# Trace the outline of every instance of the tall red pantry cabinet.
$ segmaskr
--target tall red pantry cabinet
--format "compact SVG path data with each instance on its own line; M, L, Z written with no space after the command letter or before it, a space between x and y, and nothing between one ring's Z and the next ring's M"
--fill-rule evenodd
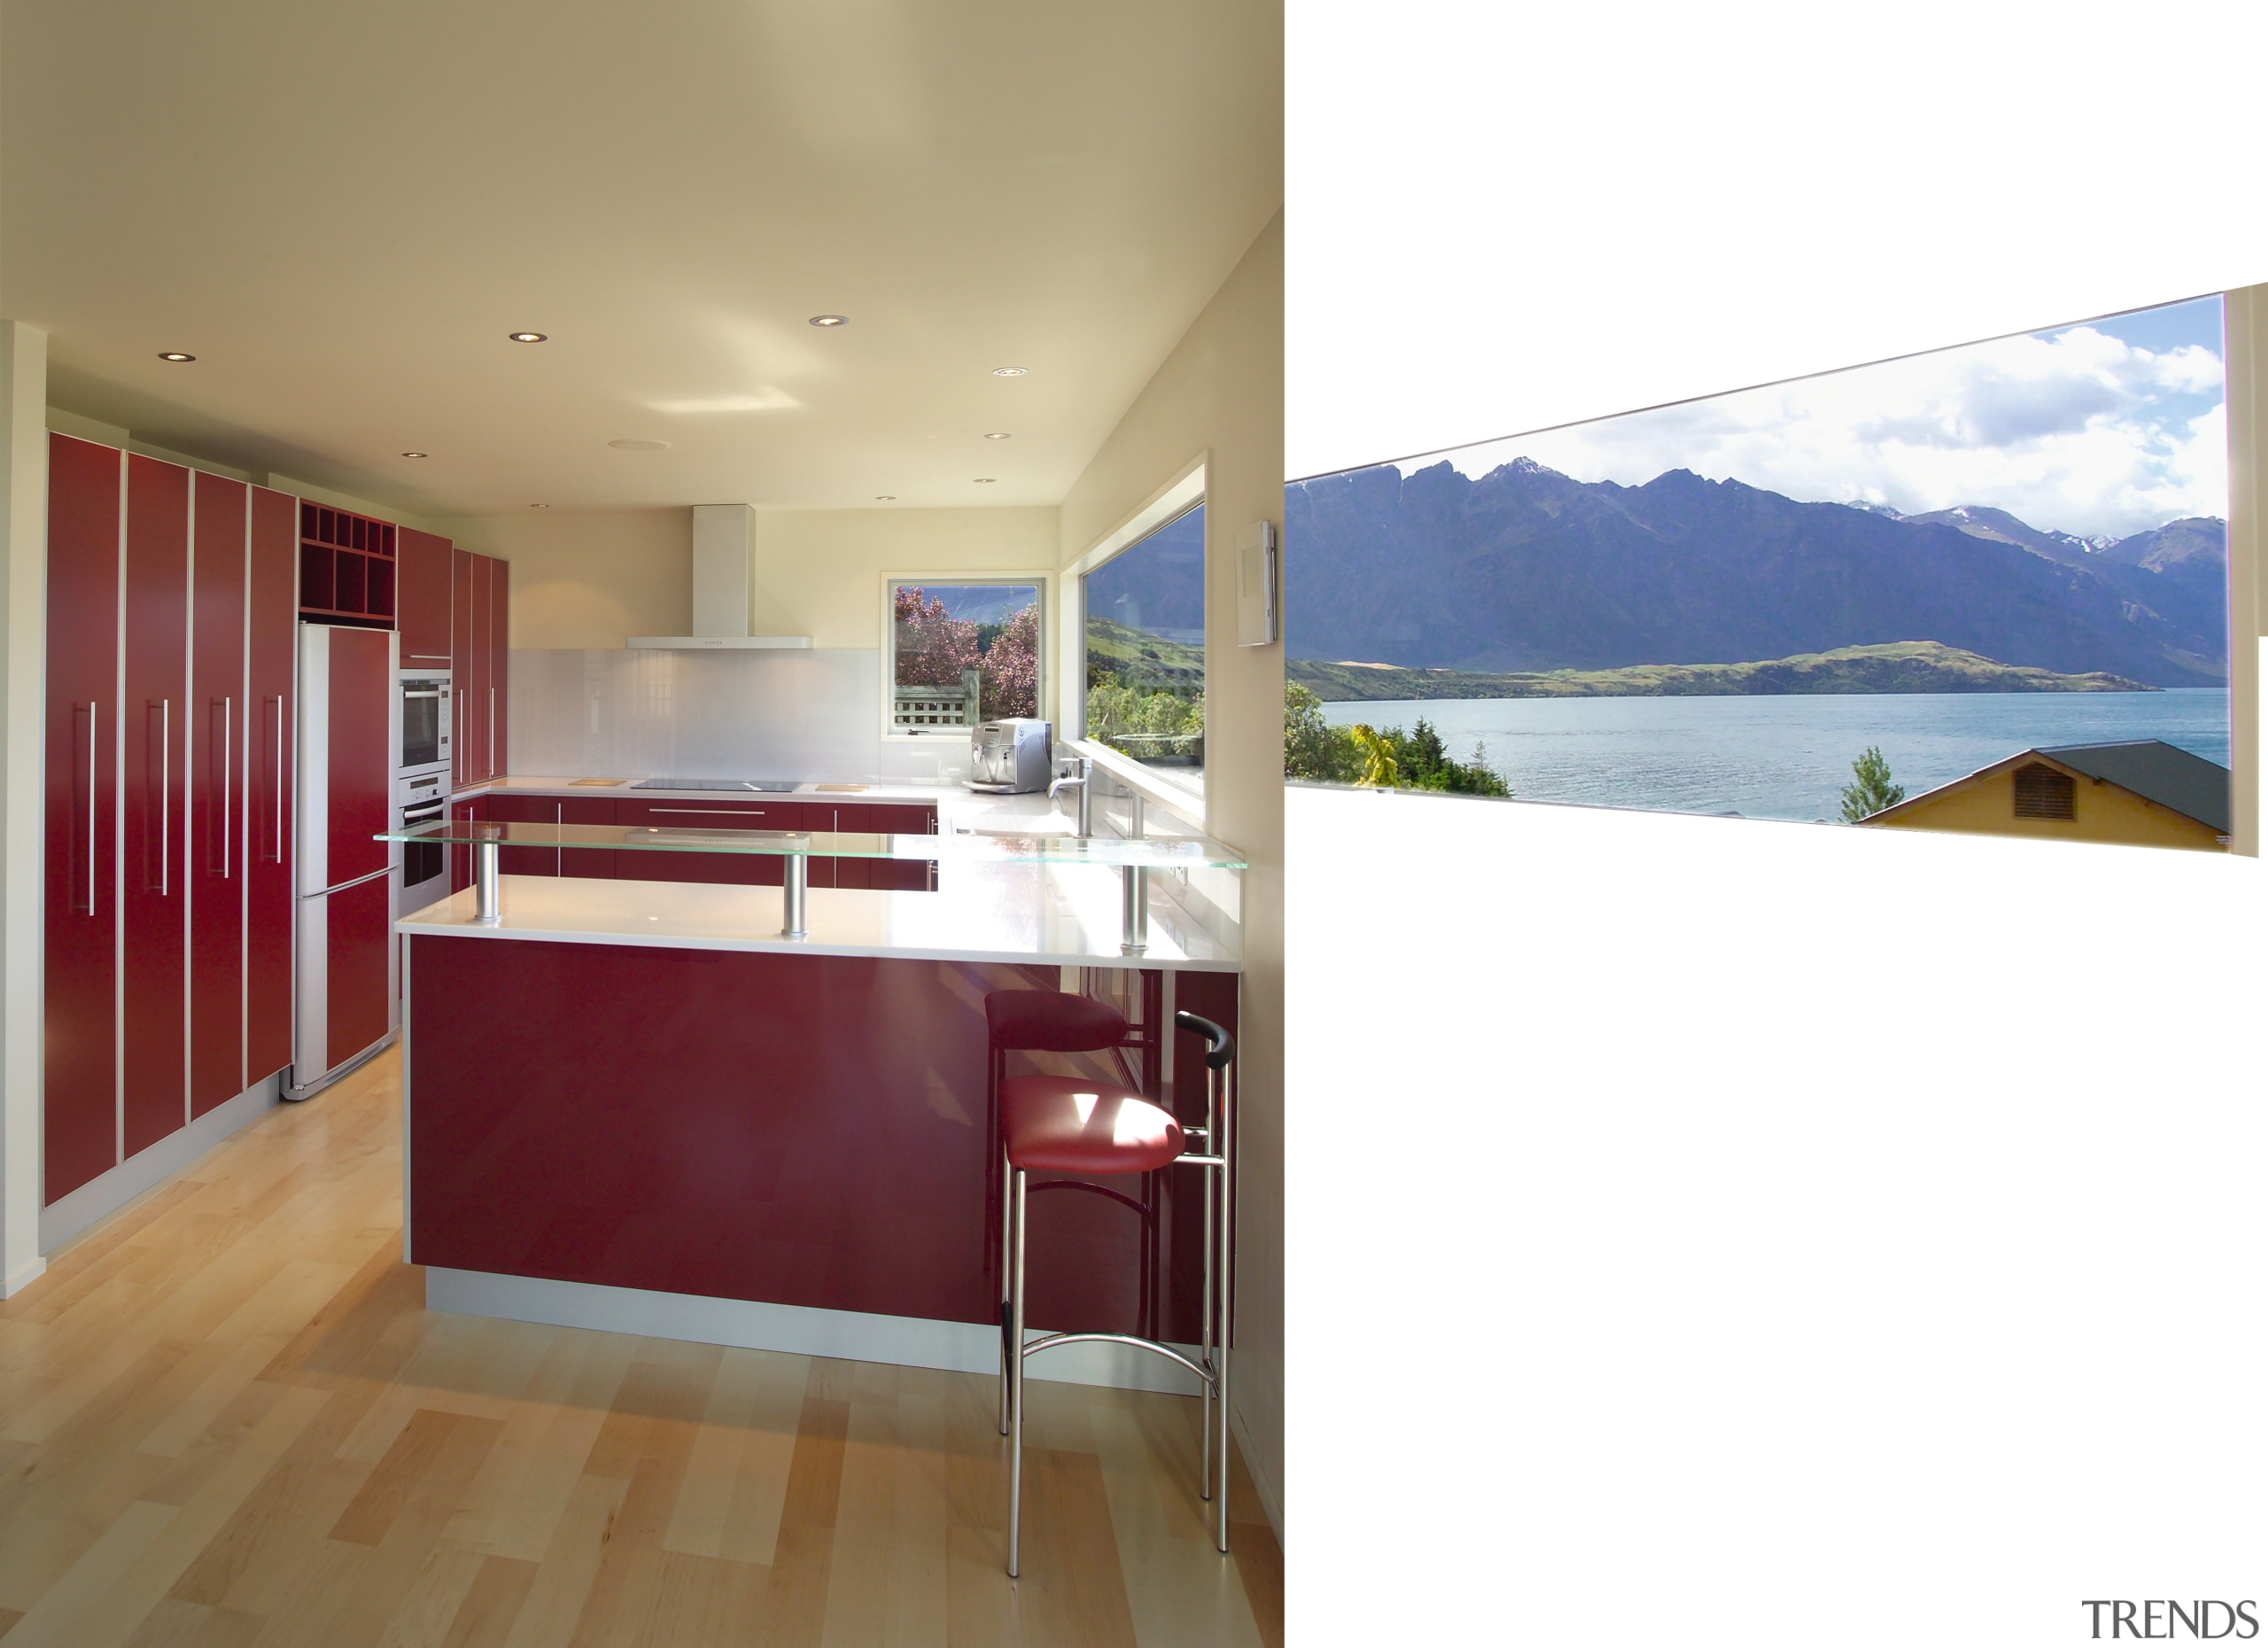
M297 603L293 500L263 489L61 435L50 435L48 618L44 1199L50 1206L289 1064L291 1025L290 758Z

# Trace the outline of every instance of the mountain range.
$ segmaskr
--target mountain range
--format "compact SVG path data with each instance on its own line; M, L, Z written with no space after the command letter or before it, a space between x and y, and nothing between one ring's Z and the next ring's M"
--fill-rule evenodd
M2066 673L2105 672L2161 687L2221 685L2226 676L2226 531L2222 520L2191 517L2122 539L2089 539L2034 527L2005 511L1978 505L1909 516L1876 505L1802 502L1761 488L1674 469L1640 486L1581 482L1523 457L1473 479L1444 461L1407 475L1386 464L1286 487L1286 651L1293 657L1491 672L1743 663L1904 641L1935 641L2001 663Z

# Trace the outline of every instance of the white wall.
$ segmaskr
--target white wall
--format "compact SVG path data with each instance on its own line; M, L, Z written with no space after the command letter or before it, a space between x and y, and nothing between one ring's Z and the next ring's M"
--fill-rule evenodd
M1234 1414L1256 1489L1280 1535L1285 1517L1285 1149L1282 645L1238 648L1233 546L1239 529L1262 519L1282 525L1284 234L1280 214L1259 237L1105 443L1061 504L1060 559L1067 566L1093 548L1200 457L1207 462L1205 828L1244 853L1239 1090L1242 1108Z
M2258 1011L2264 983L2262 866L2249 859L1461 801L1293 791L1287 809L1290 1402L1286 1426L1304 1532L1288 1550L1290 1631L1302 1639L2021 1643L2085 1640L2084 1597L2260 1597L2264 1240ZM1369 7L1296 9L1288 45L1287 472L1311 473L2258 281L2268 274L2268 218L2251 209L2254 96L2268 12L2194 3L2112 19L1988 2L1901 8L1507 8L1421 0L1382 28ZM1386 1322L1378 1349L1419 1358L1399 1390L1343 1339ZM1422 1567L1378 1559L1402 1535L1422 1541Z
M1302 1535L1289 1550L1290 1634L1341 1642L1488 1640L1492 1626L1537 1641L2031 1644L2082 1640L2081 1597L2260 1596L2268 1416L2258 1392L2268 1131L2256 1050L2266 903L2257 859L1296 788L1287 802L1292 1214L1290 1438ZM1379 1564L1381 1543L1421 1547L1417 1564ZM1389 1386L1367 1352L1414 1357Z
M510 647L517 648L620 648L629 635L689 634L691 625L691 508L672 509L598 512L524 512L518 516L452 517L434 521L430 529L450 539L461 548L510 562Z
M0 1299L34 1279L45 1269L37 1247L43 1181L44 766L46 447L46 334L19 323L0 321L0 384L8 393L0 410L0 775L5 776L4 805L0 805Z
M883 578L892 572L1028 573L1052 576L1057 564L1058 511L1053 507L760 511L757 516L751 601L755 633L809 634L817 648L880 648L883 643ZM1056 618L1052 609L1045 617L1052 635Z

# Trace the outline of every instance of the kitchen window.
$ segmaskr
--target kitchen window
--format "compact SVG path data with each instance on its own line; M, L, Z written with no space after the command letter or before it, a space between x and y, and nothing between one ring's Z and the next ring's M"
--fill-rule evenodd
M1042 586L1034 580L951 580L889 579L889 730L893 735L967 737L967 729L986 720L1038 716L1043 698L1040 663L1043 633Z
M1153 766L1202 770L1204 756L1205 653L1204 629L1205 509L1200 501L1087 572L1082 579L1085 737Z

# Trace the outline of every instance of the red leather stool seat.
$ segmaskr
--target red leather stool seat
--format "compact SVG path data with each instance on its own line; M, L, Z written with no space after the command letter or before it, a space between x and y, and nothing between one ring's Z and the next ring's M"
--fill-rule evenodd
M1148 1171L1169 1164L1184 1152L1184 1136L1180 1125L1168 1112L1134 1092L1076 1077L1030 1076L1011 1079L1002 1087L1002 1123L1007 1159L1017 1170L1061 1171L1085 1174L1130 1174Z
M990 1046L996 1049L1072 1053L1099 1051L1116 1046L1127 1038L1129 1026L1122 1014L1104 1003L1085 996L1037 989L994 991L984 998Z

